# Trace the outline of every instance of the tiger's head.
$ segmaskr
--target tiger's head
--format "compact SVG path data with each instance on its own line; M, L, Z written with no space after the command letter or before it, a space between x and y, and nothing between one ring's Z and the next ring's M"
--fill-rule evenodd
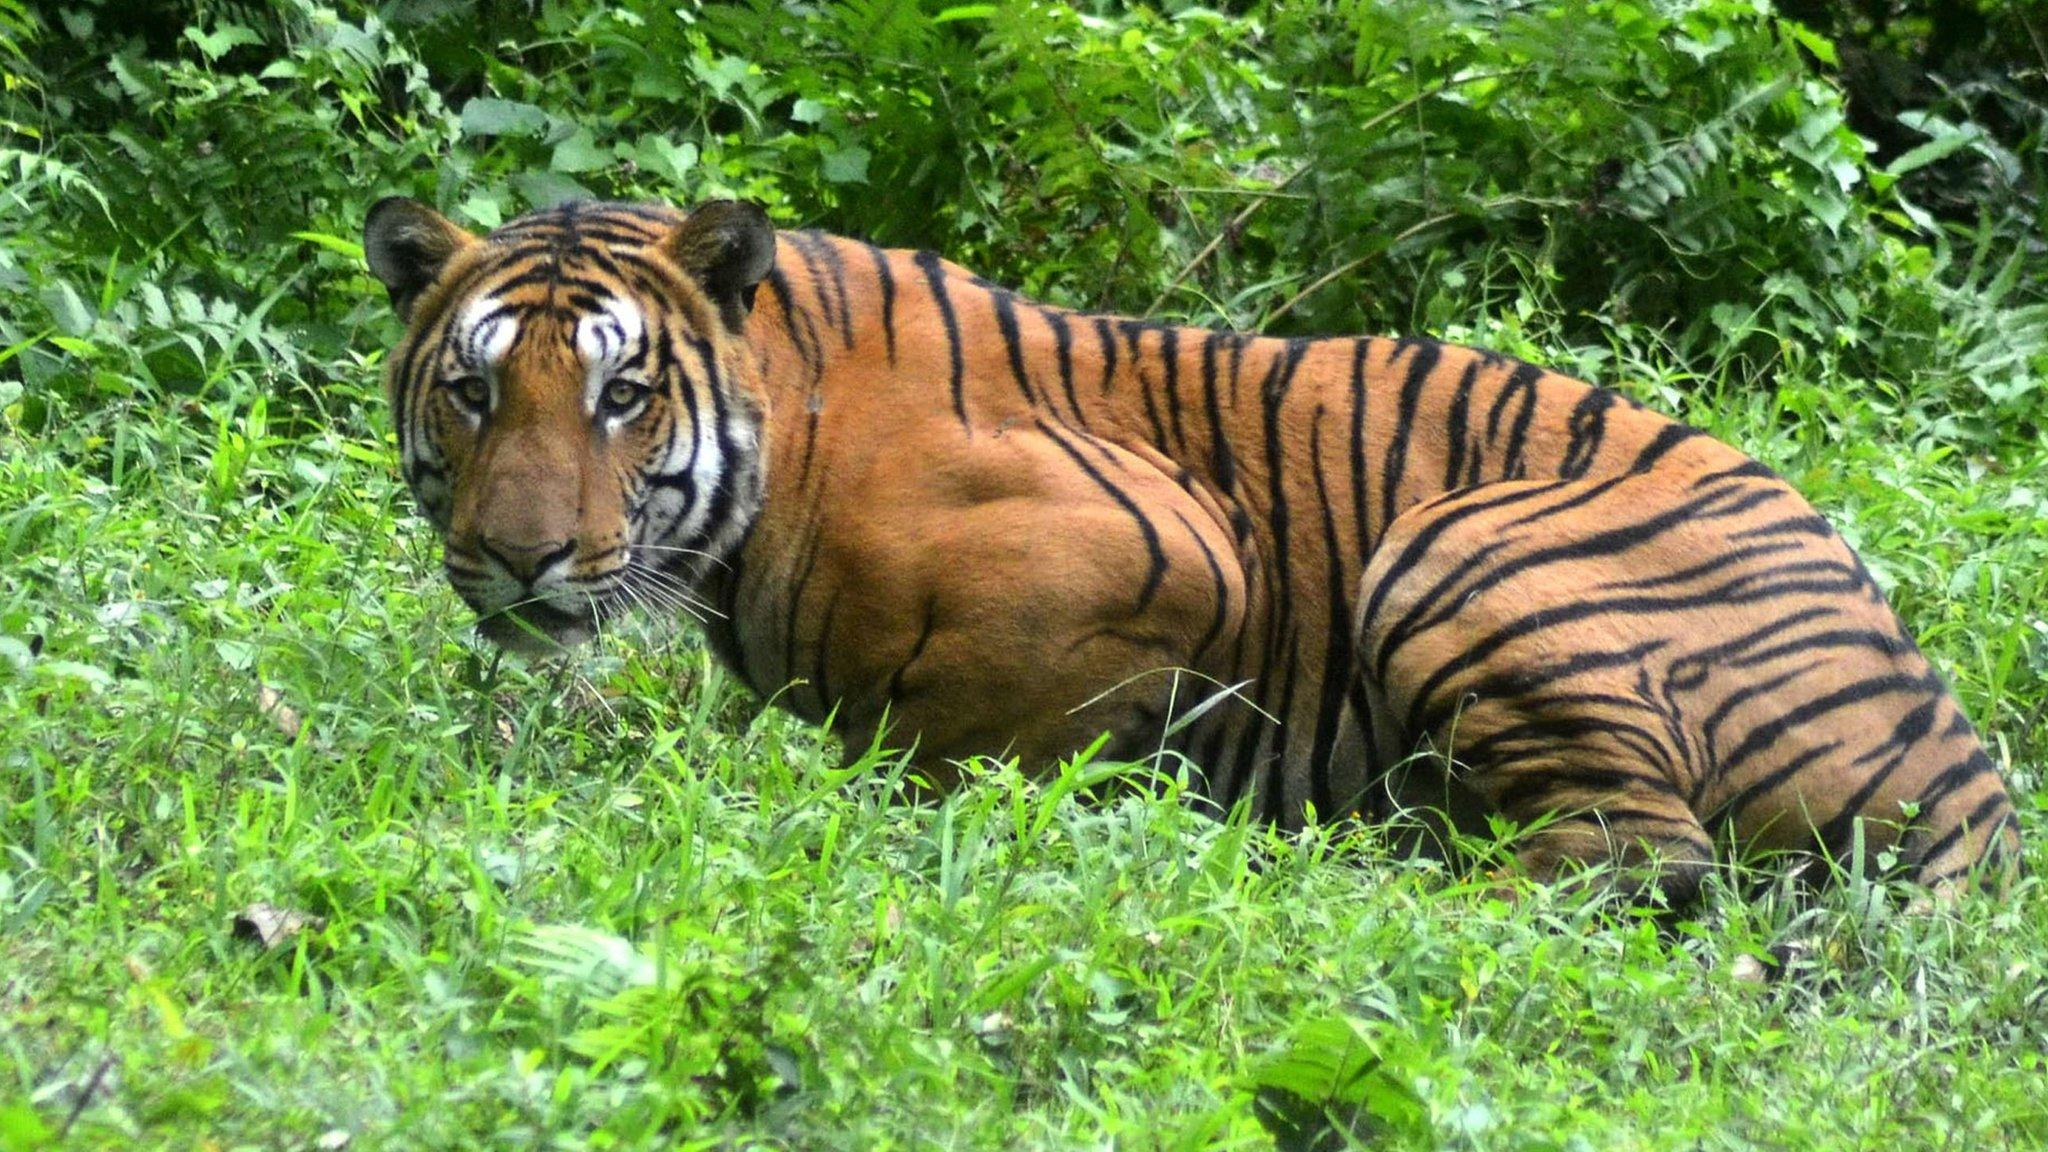
M478 238L414 199L388 198L374 205L365 221L365 258L407 327L385 371L404 474L423 512L443 536L445 573L490 640L518 651L545 651L588 639L606 617L636 603L687 611L693 586L739 542L762 500L761 408L743 332L757 286L773 268L777 235L759 207L730 201L707 203L686 216L659 206L574 203L536 212Z

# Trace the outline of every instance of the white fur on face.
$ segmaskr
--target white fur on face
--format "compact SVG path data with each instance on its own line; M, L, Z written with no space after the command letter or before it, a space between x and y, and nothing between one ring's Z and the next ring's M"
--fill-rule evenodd
M487 409L494 408L498 401L496 366L508 355L519 334L518 320L492 296L470 302L451 322L444 339L452 355L454 372L473 373L487 382ZM400 454L423 511L445 531L452 497L445 475L445 457L429 436L425 420L414 419L401 422ZM422 387L415 405L425 405L433 391L432 381ZM473 428L482 422L478 415L463 410L458 416ZM415 470L415 462L432 466L430 470Z
M582 318L578 323L575 340L576 348L585 368L584 403L586 414L595 417L602 391L624 363L644 351L645 320L639 307L631 302L615 296L604 299L599 313Z
M473 301L465 307L453 326L452 338L458 351L458 357L467 367L486 371L495 370L509 352L518 335L519 327L515 312L506 309L497 298L486 296Z
M701 392L694 422L679 411L676 428L657 468L659 474L670 477L686 473L690 479L687 489L670 484L651 493L643 524L648 542L673 544L697 540L707 526L713 505L712 495L724 481L730 464L714 417L715 403ZM744 451L752 448L750 431L744 427L726 429L741 442L737 446ZM710 374L710 364L690 364Z
M451 334L458 362L483 378L489 387L489 408L494 409L498 401L497 368L509 353L519 336L519 325L514 313L504 309L495 297L483 297L470 303L455 321Z
M710 513L710 495L720 481L725 465L708 402L698 404L696 420L691 421L687 407L674 412L674 429L659 459L653 462L650 472L664 478L687 472L691 482L687 491L669 483L651 490L640 524L643 536L634 543L655 544L693 538ZM603 388L647 354L647 320L638 303L615 296L604 299L598 311L579 320L574 343L584 366L584 402L586 414L596 420ZM633 416L607 418L607 431Z

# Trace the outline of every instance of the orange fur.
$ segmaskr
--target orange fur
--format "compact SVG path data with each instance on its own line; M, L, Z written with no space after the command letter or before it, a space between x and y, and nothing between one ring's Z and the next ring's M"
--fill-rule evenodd
M1043 766L1109 733L1116 756L1173 751L1200 769L1200 793L1284 824L1353 813L1388 819L1423 798L1461 825L1490 810L1540 826L1520 854L1542 876L1568 863L1621 862L1683 897L1723 836L1772 848L1900 847L1922 880L1940 886L2017 847L2005 788L1969 725L1852 554L1789 486L1736 451L1612 393L1489 353L1419 341L1266 339L1075 313L1026 301L929 255L887 251L816 233L771 234L741 211L587 205L530 216L480 242L454 242L415 204L373 218L367 247L412 326L390 363L408 475L445 533L454 575L506 560L489 591L465 590L482 612L571 636L635 597L698 612L719 654L756 690L864 745L884 731L942 788L960 757L1010 754ZM647 411L614 428L591 405L605 308L644 316L656 384ZM480 298L517 308L520 337L492 372L490 413L464 416L456 364ZM505 592L508 571L565 545L564 570L596 590L581 617L562 593L531 611ZM688 482L693 511L673 512L683 444L725 435L716 483ZM1165 739L1167 727L1224 688L1235 696Z

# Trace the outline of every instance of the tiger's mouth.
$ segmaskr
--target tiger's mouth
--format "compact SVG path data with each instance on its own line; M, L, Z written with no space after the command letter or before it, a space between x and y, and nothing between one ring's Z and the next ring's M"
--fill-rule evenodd
M679 616L703 622L718 614L674 567L661 567L631 557L616 568L602 573L569 577L568 586L521 592L506 581L477 582L452 569L447 574L452 587L477 616L476 633L493 645L522 655L551 656L595 639L607 622L640 612L658 620Z
M595 603L586 611L569 611L544 601L535 601L480 614L475 627L480 636L500 648L523 655L552 655L590 641L596 634L601 615Z

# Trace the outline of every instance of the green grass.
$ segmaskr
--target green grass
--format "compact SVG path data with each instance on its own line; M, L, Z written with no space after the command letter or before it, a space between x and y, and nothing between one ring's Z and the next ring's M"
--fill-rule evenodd
M261 395L235 372L195 398L153 390L64 402L48 431L0 422L0 1148L876 1147L1095 1148L1337 1147L1442 1148L2036 1148L2048 1139L2048 896L2039 882L1918 917L1840 890L1814 908L1718 895L1674 933L1544 890L1511 904L1423 865L1387 858L1357 829L1286 838L1153 799L1081 800L1093 764L1036 785L993 767L947 804L909 808L888 799L893 762L872 755L847 772L822 734L746 701L685 631L655 627L613 639L567 666L520 667L480 653L395 480L368 365L311 403ZM2018 781L2033 874L2046 872L2039 725L2048 652L2048 451L2027 437L1967 452L1923 406L1795 362L1770 393L1687 379L1624 346L1591 363L1786 470L1863 549ZM235 934L236 913L260 901L324 918L274 948ZM1796 938L1807 950L1793 977L1761 987L1732 978L1735 959ZM1528 355L1546 351L1516 329L1494 323L1456 334Z

